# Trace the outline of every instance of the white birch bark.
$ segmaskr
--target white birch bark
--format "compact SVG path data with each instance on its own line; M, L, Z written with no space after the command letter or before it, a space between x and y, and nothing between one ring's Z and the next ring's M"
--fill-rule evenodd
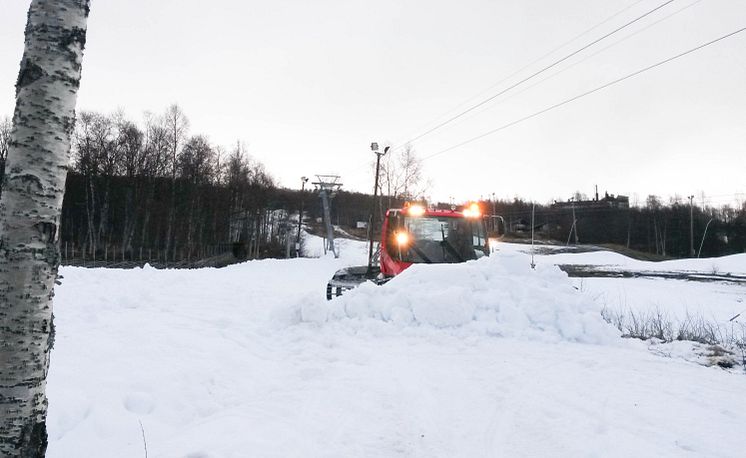
M32 0L25 32L25 48L16 88L16 105L0 210L0 455L4 457L43 457L47 443L46 424L47 402L45 390L49 361L49 352L53 343L52 298L59 260L59 223L75 115L74 111L81 73L82 54L85 42L89 0Z

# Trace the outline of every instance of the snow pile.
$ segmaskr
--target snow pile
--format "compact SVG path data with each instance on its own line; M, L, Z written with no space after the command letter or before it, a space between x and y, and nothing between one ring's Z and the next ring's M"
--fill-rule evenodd
M309 301L301 307L300 313L302 321L319 323L343 321L357 326L374 320L389 323L401 328L421 325L451 330L460 334L511 337L553 342L563 341L603 344L618 343L619 334L613 327L604 322L600 315L600 306L574 288L566 274L553 265L547 264L531 269L529 258L521 253L507 253L464 264L414 265L382 287L367 283L332 301L315 300Z

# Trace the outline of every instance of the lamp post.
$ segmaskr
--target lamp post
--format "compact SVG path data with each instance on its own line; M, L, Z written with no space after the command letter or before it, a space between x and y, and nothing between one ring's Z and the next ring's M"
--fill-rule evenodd
M374 240L374 234L373 229L376 222L376 206L378 195L380 164L381 157L387 154L390 148L389 145L385 147L382 152L379 150L379 146L377 142L373 142L370 147L372 152L376 154L376 166L374 190L373 198L372 209L369 219L368 229L369 239L369 251L367 272L370 273L372 269L373 248Z
M300 206L298 226L296 244L296 257L300 257L300 240L301 232L302 220L304 209L304 192L305 184L310 180L306 177L304 175L301 179L302 187L301 191Z

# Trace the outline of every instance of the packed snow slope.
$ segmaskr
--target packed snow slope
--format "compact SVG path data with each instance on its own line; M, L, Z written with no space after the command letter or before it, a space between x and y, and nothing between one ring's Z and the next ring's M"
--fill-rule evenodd
M490 258L460 265L416 266L382 287L365 286L329 303L324 300L324 285L338 267L364 262L365 244L343 242L341 258L254 261L221 269L178 270L62 268L64 278L55 298L57 335L49 380L49 457L144 457L143 430L149 457L318 457L673 456L738 457L746 447L746 375L650 354L643 343L618 338L618 332L598 318L601 305L548 261L531 270L527 255L507 248Z

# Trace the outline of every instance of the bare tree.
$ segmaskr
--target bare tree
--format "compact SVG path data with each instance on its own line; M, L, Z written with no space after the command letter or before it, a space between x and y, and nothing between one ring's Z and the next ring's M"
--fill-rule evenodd
M397 152L387 155L381 165L381 171L380 184L381 196L387 196L388 200L387 207L391 207L393 199L403 199L410 200L420 198L426 192L428 184L424 178L422 161L410 145L406 145L403 149Z
M159 177L163 177L167 175L169 160L168 133L162 119L146 113L145 118L142 176L146 183L146 187L142 204L143 214L141 227L140 246L145 245L148 240L148 236L151 219L152 209L156 191L156 182Z
M0 203L0 365L0 455L7 457L44 457L47 445L46 418L47 412L46 381L53 338L52 296L59 262L58 232L75 116L75 107L81 72L82 54L85 43L89 0L32 0L25 32L25 47L16 88L16 105L8 152L7 172L4 178L4 191Z
M195 247L195 242L201 243L202 228L204 224L204 219L198 212L201 206L202 192L201 187L210 183L213 179L214 151L206 137L197 135L190 138L184 146L179 161L179 172L184 188L184 195L188 196L188 204L186 220L185 246L190 257Z
M118 134L116 142L121 155L121 168L120 175L124 176L125 195L123 212L124 220L122 227L122 250L132 252L132 244L138 224L138 215L137 208L142 201L143 187L142 177L147 159L147 151L144 147L144 133L132 122L121 116L117 122L117 130Z
M187 135L189 124L188 120L182 110L175 104L169 107L164 116L164 125L166 129L169 153L171 185L171 197L166 234L165 248L167 255L172 247L174 235L174 227L176 216L176 181L179 165L178 161L180 152Z
M86 201L88 212L88 235L87 246L92 256L102 242L106 240L109 221L111 189L113 177L117 175L122 167L122 148L118 141L118 120L122 118L121 114L109 116L93 112L82 112L78 122L73 140L76 152L74 156L76 169L85 176L87 194Z
M98 156L94 145L93 134L93 125L96 114L83 111L77 119L76 128L73 138L73 142L75 149L75 168L85 178L86 227L86 244L89 245L93 244L95 249L96 239L95 223L96 217L96 189L94 181L95 177L98 173Z
M169 149L168 132L162 119L146 113L144 134L145 136L145 159L144 174L149 177L163 177L168 175L169 165Z

